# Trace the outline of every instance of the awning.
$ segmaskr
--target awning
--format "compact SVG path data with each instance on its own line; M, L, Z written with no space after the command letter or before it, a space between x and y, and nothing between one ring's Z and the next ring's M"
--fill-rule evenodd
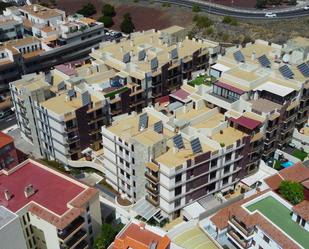
M184 103L186 103L192 100L188 98L190 95L190 93L182 89L180 89L176 91L175 92L170 94L170 98L171 97L180 101Z
M149 203L146 199L142 198L133 206L132 210L138 215L142 217L147 221L149 220L156 214L160 211L160 209L155 207Z
M202 213L206 211L204 207L203 209L203 206L197 202L193 202L193 203L183 208L184 214L186 218L190 220L193 219L197 219L201 213Z
M284 97L296 90L291 88L271 82L267 82L254 89L256 91L266 91L282 97Z
M246 92L240 89L225 83L218 81L214 84L220 87L228 90L238 94L241 95L245 93Z
M168 105L168 109L169 111L173 111L183 106L183 103L177 101L175 102L174 102Z
M158 172L159 171L159 167L155 164L151 162L146 162L145 165L146 167L155 172Z
M230 118L230 122L231 121L242 126L251 130L253 130L259 126L262 123L253 119L248 118L243 116L242 116L236 119L232 117Z
M211 65L211 69L212 69L222 72L228 71L230 68L222 64L218 63L214 64L212 67Z

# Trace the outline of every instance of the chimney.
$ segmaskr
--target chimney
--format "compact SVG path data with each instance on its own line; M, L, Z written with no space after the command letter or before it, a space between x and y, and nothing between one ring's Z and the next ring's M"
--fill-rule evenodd
M25 197L28 198L34 194L35 192L35 190L32 184L30 184L26 186L24 190Z
M253 51L251 56L251 60L254 61L256 58L256 53L257 52Z
M6 190L4 190L5 199L8 201L11 199L12 199L13 195L12 192L11 194L7 188Z

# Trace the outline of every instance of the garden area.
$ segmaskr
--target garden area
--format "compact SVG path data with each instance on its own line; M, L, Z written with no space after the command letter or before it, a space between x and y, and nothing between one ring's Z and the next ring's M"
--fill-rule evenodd
M305 161L304 160L308 155L308 153L302 150L296 149L294 149L294 151L292 153L293 156L301 160L301 161Z
M193 80L189 82L188 81L188 85L195 87L193 86L197 85L204 85L211 86L216 80L216 78L212 76L204 75L200 75Z

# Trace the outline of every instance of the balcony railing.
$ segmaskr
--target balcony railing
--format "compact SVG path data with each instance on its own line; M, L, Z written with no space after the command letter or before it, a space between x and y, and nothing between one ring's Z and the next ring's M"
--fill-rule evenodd
M80 216L78 218L74 220L71 224L66 227L65 229L61 230L58 231L58 236L61 240L65 240L67 238L72 234L78 230L84 223L84 218Z
M147 178L151 181L155 183L158 183L159 181L158 177L155 176L147 172L145 172L145 174L146 178Z
M251 236L254 232L254 230L253 229L249 230L242 224L237 220L235 218L231 218L230 221L230 222L238 228L244 235L248 237Z
M80 243L73 248L77 249L85 249L89 247L87 241L85 240L81 240L83 241L79 242Z
M148 196L146 196L146 200L156 207L159 206L159 200L155 200L152 198Z
M228 236L230 236L242 247L240 248L247 249L248 247L248 243L244 240L239 237L236 233L235 231L231 230L229 231L228 232Z
M81 230L79 231L73 236L72 237L67 243L66 241L66 245L69 247L67 248L71 248L81 241L81 240L85 238L87 234L85 231Z
M154 195L158 195L159 194L159 190L155 188L154 188L149 184L145 184L145 188L150 192L150 194Z

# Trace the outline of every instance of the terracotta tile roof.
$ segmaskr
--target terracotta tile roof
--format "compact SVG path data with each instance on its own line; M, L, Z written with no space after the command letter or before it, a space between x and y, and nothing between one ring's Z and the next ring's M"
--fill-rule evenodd
M220 230L226 229L228 226L228 222L231 216L235 216L245 224L247 228L252 228L255 226L257 226L265 232L269 236L273 239L283 248L296 249L300 248L289 238L278 229L271 223L261 215L259 213L255 213L251 215L244 209L240 206L243 204L269 191L269 190L262 191L254 195L249 197L250 198L243 199L229 206L222 209L218 212L212 217L210 219L216 227Z
M142 223L138 225L133 223L131 223L124 231L120 236L115 239L113 247L115 249L125 249L129 248L140 249L149 249L152 244L156 245L157 246L153 248L160 249L165 249L169 248L170 244L170 240L166 235L164 236L163 237L147 229L147 227Z
M253 130L258 127L261 123L261 122L255 120L244 116L242 116L236 119L232 117L230 118L233 122L238 124L242 126L251 130Z
M275 190L279 188L280 183L284 180L293 181L300 183L305 182L303 181L309 180L309 168L306 167L300 162L292 166L284 169L280 171L276 174L265 179L266 184L270 186L271 188Z
M303 182L302 181L302 185L306 188L309 189L309 179Z
M306 200L302 201L302 202L298 204L293 207L293 211L297 213L299 215L304 219L307 221L309 221L309 201L307 200Z
M13 142L14 141L13 138L4 133L0 131L0 148L1 148Z

